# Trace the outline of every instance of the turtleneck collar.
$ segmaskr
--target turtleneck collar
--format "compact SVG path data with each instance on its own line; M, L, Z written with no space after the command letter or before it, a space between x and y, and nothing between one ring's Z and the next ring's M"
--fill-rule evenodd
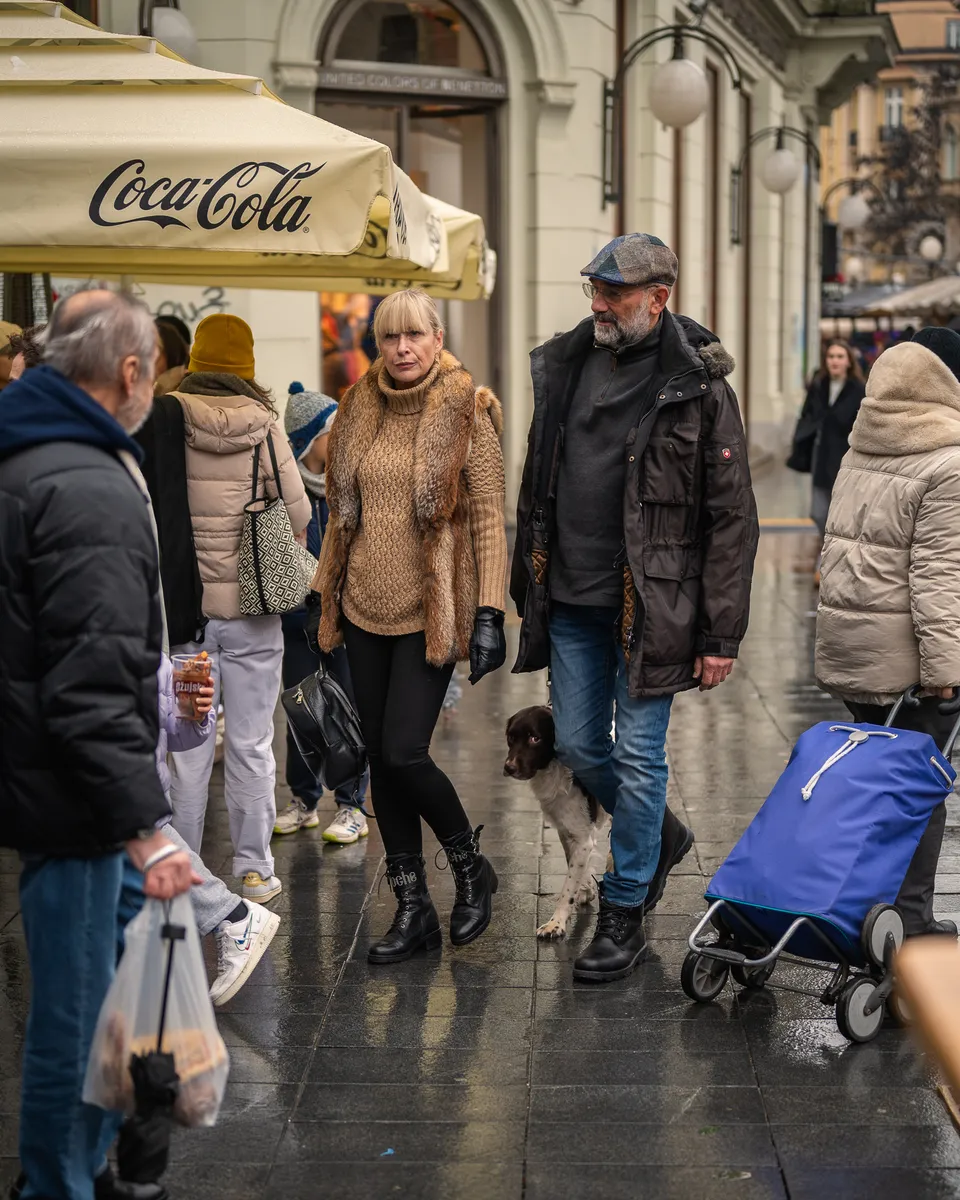
M428 373L419 384L405 389L397 389L392 386L393 381L388 372L385 363L381 368L378 383L382 395L388 408L399 415L414 415L421 412L426 402L427 393L439 374L440 364L439 358Z

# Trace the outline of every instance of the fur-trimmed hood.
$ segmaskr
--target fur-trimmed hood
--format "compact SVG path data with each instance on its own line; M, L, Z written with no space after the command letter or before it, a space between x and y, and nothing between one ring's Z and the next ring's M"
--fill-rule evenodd
M927 347L907 341L890 348L878 357L869 375L866 393L850 437L850 447L864 454L880 456L896 456L931 452L960 444L960 384L949 367Z

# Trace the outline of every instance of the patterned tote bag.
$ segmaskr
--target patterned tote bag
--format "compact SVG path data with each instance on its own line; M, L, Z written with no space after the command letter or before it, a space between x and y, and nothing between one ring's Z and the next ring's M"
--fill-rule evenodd
M279 471L272 437L269 433L266 440L277 493L276 498L258 495L261 443L254 448L251 499L245 506L238 563L241 613L246 616L286 614L302 607L317 567L317 560L295 538L283 500Z

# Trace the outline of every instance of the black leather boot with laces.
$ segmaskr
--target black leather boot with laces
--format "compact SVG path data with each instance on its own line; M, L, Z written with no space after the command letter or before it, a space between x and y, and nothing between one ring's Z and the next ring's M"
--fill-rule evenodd
M492 898L498 888L498 878L491 864L479 850L479 836L482 825L474 831L467 831L441 842L456 883L456 898L450 921L450 938L454 945L466 945L480 936L489 925L492 915Z
M630 908L617 906L604 900L602 884L600 890L600 908L596 933L590 945L574 962L573 979L594 982L607 982L627 977L647 956L647 944L643 926L644 910L642 905Z
M424 861L421 855L407 855L388 856L386 877L397 898L398 906L392 924L384 937L371 945L368 951L368 962L376 964L388 964L406 960L421 949L432 950L441 946L442 937L438 915L427 888Z

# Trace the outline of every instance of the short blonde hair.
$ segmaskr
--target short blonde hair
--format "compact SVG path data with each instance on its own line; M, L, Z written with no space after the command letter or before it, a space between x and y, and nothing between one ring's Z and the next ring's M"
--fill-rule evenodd
M374 337L379 348L384 335L408 333L414 331L443 333L443 325L435 301L422 289L406 289L388 295L377 307L374 317L373 327Z

